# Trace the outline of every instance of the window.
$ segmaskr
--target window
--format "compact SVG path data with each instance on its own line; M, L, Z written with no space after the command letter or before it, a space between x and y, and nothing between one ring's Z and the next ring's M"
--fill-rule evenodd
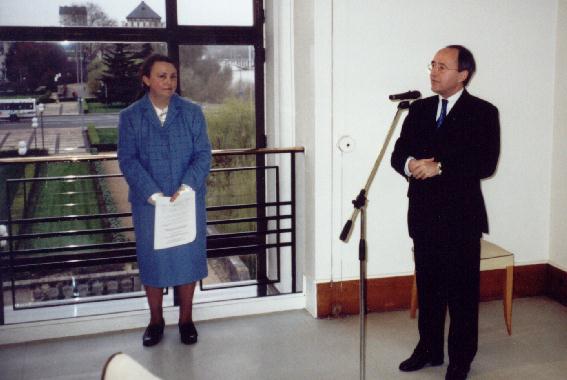
M177 0L178 6L179 24L186 25L206 25L229 26L253 26L253 0Z
M46 26L55 27L59 26L66 27L143 27L149 27L160 28L165 26L165 0L123 0L119 1L111 0L70 1L66 0L29 0L25 1L13 0L3 0L0 12L0 26ZM29 12L32 8L35 12Z
M261 0L143 0L99 0L85 1L3 0L0 10L0 98L32 98L45 105L42 115L46 125L57 112L68 109L64 122L72 128L96 129L100 126L116 126L118 112L132 102L138 85L135 74L142 59L152 52L167 54L179 63L179 94L198 103L203 107L209 126L209 133L215 149L264 147L264 82L263 13ZM86 270L68 267L63 270L52 265L43 272L15 275L15 304L23 308L40 306L65 304L67 300L92 298L99 301L126 297L128 293L140 293L135 263L122 263L118 259L111 267L91 266ZM209 203L218 208L209 215L214 221L226 217L220 207L237 203L260 204L264 201L265 171L248 169L237 173L212 175L210 186L219 185L219 189L210 191ZM73 245L121 243L126 250L131 248L131 236L126 232L117 235L103 234L97 237L82 236L66 241L45 237L42 245L32 239L20 245L22 250L51 252L66 244L69 253ZM89 178L73 183L62 180L56 186L69 198L95 194L99 206L107 207L111 189L120 180L115 178ZM94 176L118 172L106 164L86 165L48 164L49 168L6 168L15 172L26 172L54 170L58 173ZM55 185L57 181L31 182L13 184L14 193L10 195L22 203L12 209L16 217L41 211L40 218L50 218L41 210L23 209L31 192L39 196L46 187ZM238 280L249 280L257 277L256 254L236 255L239 270L247 274ZM123 212L88 208L79 213L71 210L81 202L68 201L53 217L68 217L109 212ZM132 227L130 221L121 216L106 222L119 229ZM258 230L256 223L231 228L220 226L217 231ZM263 158L250 157L238 158L242 164L263 166ZM229 184L242 183L237 194L223 194L221 190ZM264 214L256 207L237 215L253 217ZM118 72L118 67L125 62L129 68L127 75ZM85 229L82 222L78 225L66 221L73 230ZM61 146L68 137L66 132L57 138ZM219 168L224 168L230 159L214 163ZM216 284L227 281L217 276L210 281ZM29 127L29 122L19 121L22 127ZM118 207L121 201L114 199L111 203ZM30 292L23 289L33 282ZM51 154L69 152L49 150ZM75 173L78 166L86 172ZM38 144L37 133L33 143ZM74 173L66 172L71 167ZM106 275L110 272L121 275Z

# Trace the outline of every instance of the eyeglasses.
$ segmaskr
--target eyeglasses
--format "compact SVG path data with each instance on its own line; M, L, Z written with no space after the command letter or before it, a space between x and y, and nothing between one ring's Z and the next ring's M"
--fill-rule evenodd
M448 70L454 70L458 71L458 69L449 68L445 65L441 63L433 62L431 62L428 67L428 70L431 71L436 70L440 73L442 73Z

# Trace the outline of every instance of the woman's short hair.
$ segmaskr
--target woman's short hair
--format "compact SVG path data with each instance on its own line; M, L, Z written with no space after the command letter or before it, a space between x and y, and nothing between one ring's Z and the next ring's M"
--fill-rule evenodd
M145 59L140 67L138 76L141 83L141 89L137 95L135 99L139 99L145 95L149 91L149 87L144 83L143 78L144 76L149 77L154 64L157 62L166 62L171 64L177 69L177 65L175 61L171 58L167 56L161 54L152 54L145 58Z

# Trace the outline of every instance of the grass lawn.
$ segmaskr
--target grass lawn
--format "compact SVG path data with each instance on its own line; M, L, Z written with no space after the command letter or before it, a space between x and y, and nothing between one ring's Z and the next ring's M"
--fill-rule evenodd
M100 143L101 144L117 144L118 136L118 128L96 128L96 131L99 137Z
M6 198L7 194L6 189L6 180L8 179L21 178L23 174L24 170L24 166L15 164L9 164L5 165L0 165L0 220L4 220L8 218L6 207ZM14 199L14 194L12 193L10 198Z
M126 107L122 104L115 104L107 105L103 103L97 102L89 102L88 105L88 109L89 113L115 113L121 111L121 110Z
M100 213L94 180L87 179L85 180L69 180L42 182L39 189L38 199L35 210L33 212L33 217L46 217L76 215L84 215ZM68 237L57 237L45 239L31 239L24 242L25 248L39 248L65 246L71 244L101 243L105 241L103 234L93 234ZM50 232L70 230L78 230L103 228L103 223L99 220L83 220L81 221L74 221L39 223L32 225L28 232ZM47 169L46 177L56 177L70 175L85 175L92 174L88 163L64 163L62 164L50 164Z

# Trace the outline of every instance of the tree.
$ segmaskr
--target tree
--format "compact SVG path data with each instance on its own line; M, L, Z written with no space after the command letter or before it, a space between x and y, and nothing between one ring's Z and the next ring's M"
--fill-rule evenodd
M103 64L102 58L96 57L88 64L87 70L88 72L87 86L90 94L97 94L101 89L101 82L103 78L103 74L107 67Z
M75 46L79 49L74 59L77 59L77 55L80 54L82 64L86 65L88 86L90 93L96 93L100 88L101 72L104 67L101 60L104 47L102 43L79 43ZM103 9L99 5L92 2L72 3L71 7L83 8L86 12L86 20L81 16L65 18L63 22L63 26L79 26L102 27L113 27L117 26L117 22L109 17Z
M117 26L117 22L109 17L99 5L92 2L85 2L87 3L73 4L75 6L85 6L87 10L87 26L110 27Z
M218 60L208 57L205 53L206 46L184 46L180 51L180 60L182 64L181 76L181 83L184 95L196 101L214 103L221 103L230 93L230 87L232 79L232 70L227 66L221 67Z
M139 88L137 73L138 66L133 62L133 54L128 51L129 45L116 43L113 48L106 51L103 55L102 61L106 67L102 75L104 84L106 88L106 103L118 102L128 104L133 101Z
M113 19L111 19L99 5L91 2L87 2L85 3L74 3L73 6L83 6L86 8L87 14L86 26L97 27L114 27L118 26L117 22ZM103 49L103 45L99 43L82 43L83 49L86 54L87 63L89 63L102 53Z
M72 65L69 65L65 52L59 44L45 43L21 42L17 42L12 44L8 52L6 59L7 76L10 81L17 83L20 88L27 92L33 91L40 86L46 86L49 90L56 91L54 79L56 74L61 73L69 74L74 73Z
M132 59L136 60L135 64L141 65L141 64L145 58L152 54L154 50L152 44L148 43L143 43L141 49L137 52L133 53L132 58Z

